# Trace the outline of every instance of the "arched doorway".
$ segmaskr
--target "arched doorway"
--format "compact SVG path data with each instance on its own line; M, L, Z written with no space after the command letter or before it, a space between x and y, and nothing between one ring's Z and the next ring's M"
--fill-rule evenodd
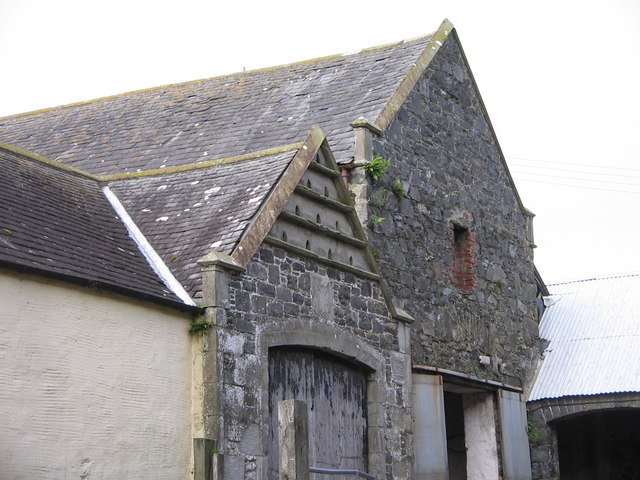
M620 409L581 414L558 420L554 425L557 434L560 474L562 480L608 479L613 480L640 480L640 409Z
M269 463L269 480L278 479L278 432L277 405L280 400L292 399L304 401L308 406L309 429L309 455L310 465L321 468L344 469L367 471L368 461L367 418L367 371L364 367L320 350L301 347L278 347L269 349L269 402L270 424L268 453Z

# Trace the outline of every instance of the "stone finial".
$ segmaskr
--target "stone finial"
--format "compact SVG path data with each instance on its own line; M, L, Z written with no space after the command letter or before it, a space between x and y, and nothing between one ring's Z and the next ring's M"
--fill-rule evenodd
M197 263L203 270L210 269L217 267L223 268L234 271L242 271L243 267L231 256L214 250L198 260Z
M379 127L362 116L360 116L350 123L350 126L355 129L358 128L365 128L377 135L381 135L382 131Z
M201 258L197 263L202 269L202 294L204 306L209 307L217 307L226 306L228 299L228 277L230 272L237 272L243 270L242 266L231 256L220 252L212 252Z

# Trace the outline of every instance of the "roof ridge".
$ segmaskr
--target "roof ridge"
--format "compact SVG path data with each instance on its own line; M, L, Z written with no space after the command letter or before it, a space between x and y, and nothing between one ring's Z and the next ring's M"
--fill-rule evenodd
M353 52L347 52L334 54L287 63L244 71L234 72L198 79L161 85L108 95L86 100L25 112L0 117L0 121L11 120L58 110L62 110L78 106L91 104L119 97L122 97L176 87L191 85L210 81L220 79L250 75L301 65L316 63L325 60L349 57L357 54L370 52L392 47L408 43L418 42L422 40L430 39L438 32L433 32L425 35L402 40L371 47L367 47Z
M640 276L640 273L621 273L619 274L610 274L600 277L596 277L581 279L571 280L549 284L549 287L563 285L575 284L582 283L598 281L614 280L615 279L635 277Z
M100 181L101 178L92 174L39 154L0 141L0 149L17 155L31 161L46 165L46 166L72 174L90 179L96 181Z
M606 339L627 338L636 337L640 337L640 334L637 333L633 334L626 334L612 335L594 336L596 335L588 336L583 336L576 338L557 338L552 341L554 346L559 344L564 343L572 344L577 342L592 341L598 341Z
M103 175L97 178L102 181L123 180L154 176L159 176L163 175L214 167L223 164L232 164L289 151L294 152L303 146L304 142L295 143L229 157L225 157L201 162L165 168L160 168L136 172L112 174L110 175Z

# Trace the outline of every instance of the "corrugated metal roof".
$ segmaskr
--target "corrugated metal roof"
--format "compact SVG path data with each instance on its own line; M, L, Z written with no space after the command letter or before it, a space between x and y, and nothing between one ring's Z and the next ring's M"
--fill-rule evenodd
M540 337L550 342L544 353L544 359L529 397L529 401L567 396L591 395L626 392L640 392L640 273L624 276L596 279L552 285L548 287L553 294L546 298L547 307L540 324Z

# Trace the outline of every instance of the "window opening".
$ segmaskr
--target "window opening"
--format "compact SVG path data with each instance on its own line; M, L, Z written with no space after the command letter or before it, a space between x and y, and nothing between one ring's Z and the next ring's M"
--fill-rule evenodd
M474 270L476 262L475 255L475 235L468 228L452 223L451 225L453 237L452 239L453 247L453 254L452 281L455 286L463 290L473 290L475 287L475 277Z

